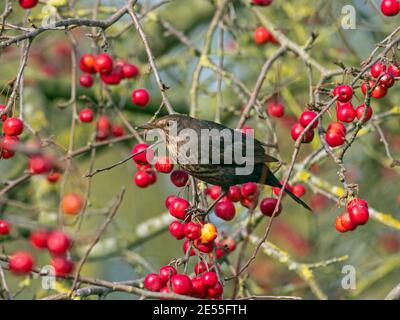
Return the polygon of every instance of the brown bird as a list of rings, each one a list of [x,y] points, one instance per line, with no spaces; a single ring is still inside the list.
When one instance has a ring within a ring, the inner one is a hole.
[[[186,115],[174,114],[159,118],[139,128],[146,129],[159,129],[167,148],[170,157],[180,165],[182,169],[192,176],[209,184],[221,186],[224,195],[231,186],[248,182],[254,182],[271,186],[282,188],[281,183],[269,168],[266,163],[279,161],[266,154],[262,142],[237,130],[233,130],[223,125],[210,121],[196,119]],[[285,192],[299,204],[311,211],[310,207],[286,188]],[[251,171],[243,174],[238,174],[238,170],[244,170],[248,163],[252,164]],[[247,156],[247,162],[244,162],[242,157]]]

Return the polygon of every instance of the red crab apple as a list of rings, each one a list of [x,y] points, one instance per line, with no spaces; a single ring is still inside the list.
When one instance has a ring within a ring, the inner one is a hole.
[[[79,63],[79,66],[82,72],[91,74],[96,73],[95,66],[95,57],[91,54],[86,54],[82,56]]]
[[[189,177],[187,173],[181,170],[176,170],[172,172],[171,171],[170,178],[172,183],[177,187],[183,187],[187,184]]]
[[[396,16],[400,11],[400,2],[396,0],[382,0],[381,5],[381,12],[386,16]]]
[[[147,290],[151,291],[156,292],[160,291],[163,286],[163,282],[161,278],[158,274],[153,273],[149,273],[145,278],[144,282],[144,286]]]
[[[192,282],[188,276],[184,274],[175,274],[171,279],[171,283],[172,289],[174,293],[184,295],[188,295],[191,293],[192,289]]]
[[[30,273],[32,270],[34,264],[34,260],[31,254],[27,252],[21,251],[17,252],[16,252],[10,256],[8,264],[9,264],[10,271],[16,274],[23,274]]]
[[[94,67],[96,71],[96,72],[103,73],[109,73],[112,71],[113,67],[113,61],[111,57],[106,53],[101,53],[95,57],[95,60]]]
[[[81,196],[76,193],[72,192],[65,195],[64,196],[61,203],[61,207],[63,211],[65,214],[74,215],[78,214],[81,210],[84,204],[82,199]]]
[[[93,85],[94,79],[93,81],[93,76],[90,74],[86,73],[82,75],[81,75],[79,79],[79,82],[82,87],[91,87]]]
[[[317,117],[317,113],[313,111],[304,111],[301,115],[299,119],[299,122],[304,128],[308,126],[308,125],[313,119]],[[311,128],[313,129],[317,127],[318,125],[318,121],[319,120],[315,121]]]
[[[29,237],[29,240],[32,246],[37,249],[43,249],[47,248],[47,244],[49,233],[47,230],[36,230],[31,233]]]
[[[174,165],[171,163],[171,159],[167,156],[160,156],[162,157],[158,157],[155,163],[155,168],[158,172],[165,173],[170,173],[173,169]]]
[[[217,216],[222,219],[228,221],[232,220],[235,216],[235,207],[231,201],[226,200],[224,201],[220,201],[215,205],[215,209],[214,209],[216,216]]]
[[[24,9],[29,9],[34,7],[38,4],[39,0],[19,0],[19,2],[20,6]]]
[[[51,264],[55,271],[57,277],[58,276],[64,276],[69,274],[72,272],[74,265],[73,261],[65,257],[56,257],[51,260]]]
[[[159,273],[161,280],[165,283],[167,283],[173,275],[177,274],[177,272],[175,268],[171,266],[167,265],[169,266],[164,266],[160,268]]]
[[[90,108],[83,108],[79,113],[79,118],[81,122],[89,123],[92,122],[92,121],[94,117],[94,113],[92,109]]]
[[[184,238],[185,237],[184,230],[184,226],[181,222],[177,221],[173,221],[169,226],[169,231],[172,236],[178,240],[180,240]]]
[[[9,118],[5,120],[3,124],[3,131],[4,135],[11,136],[16,136],[20,135],[23,131],[24,127],[23,121],[21,119],[17,118]]]
[[[271,217],[272,216],[275,209],[275,207],[277,203],[277,199],[273,198],[264,198],[260,203],[260,209],[263,215]],[[280,204],[279,203],[279,207],[275,216],[276,217],[281,213],[282,209],[282,205]]]
[[[269,116],[279,118],[284,116],[284,108],[282,103],[273,101],[270,101],[267,105],[267,111]]]
[[[132,92],[132,103],[141,107],[145,107],[149,102],[150,100],[150,96],[147,90],[145,89],[137,89]]]
[[[10,227],[8,222],[4,220],[0,220],[0,235],[8,235],[10,231]]]
[[[47,241],[47,247],[50,253],[56,256],[64,254],[67,251],[71,244],[71,240],[68,235],[61,231],[53,231],[53,232],[49,234]]]
[[[169,211],[172,216],[178,219],[183,220],[185,219],[186,215],[186,211],[190,206],[189,202],[182,198],[176,197],[172,203],[169,207]]]

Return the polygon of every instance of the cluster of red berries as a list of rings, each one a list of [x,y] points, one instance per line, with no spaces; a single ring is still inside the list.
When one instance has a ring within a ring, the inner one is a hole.
[[[195,273],[196,275],[191,278],[185,274],[178,274],[176,268],[170,265],[161,267],[159,273],[160,274],[152,273],[147,275],[144,281],[144,287],[150,291],[164,293],[173,293],[183,295],[187,295],[198,298],[209,299],[220,299],[223,292],[223,287],[220,281],[219,281],[217,273],[213,271],[207,271],[208,267],[203,261],[195,265]]]
[[[123,125],[111,123],[107,116],[101,115],[97,121],[96,126],[96,141],[102,141],[107,140],[111,136],[116,137],[121,137],[125,135],[125,131]],[[83,122],[88,122],[92,121],[94,117],[93,112],[90,108],[83,108],[79,113],[79,119]]]
[[[266,27],[262,26],[255,28],[255,30],[253,36],[254,41],[257,45],[261,45],[265,44],[269,42],[276,45],[276,44],[280,44],[279,43],[273,35]]]
[[[335,228],[340,232],[354,231],[359,225],[363,225],[368,222],[369,217],[369,213],[368,204],[365,200],[358,198],[354,198],[347,203],[347,211],[336,217],[335,224]]]
[[[52,258],[50,263],[53,267],[57,276],[61,276],[66,275],[72,272],[74,264],[67,256],[67,252],[71,245],[71,240],[68,235],[61,231],[54,231],[50,232],[46,230],[36,230],[31,233],[29,239],[30,243],[35,249],[44,250],[46,249],[51,254]],[[11,272],[21,275],[29,273],[34,269],[34,259],[31,253],[23,251],[19,251],[12,254],[9,258],[9,267]],[[5,228],[4,225],[4,221],[0,221],[0,234],[5,234],[1,232],[7,231],[7,235],[10,229],[7,223]]]
[[[400,11],[400,1],[396,0],[382,0],[381,3],[381,12],[386,16],[396,16]]]
[[[120,124],[115,124],[111,123],[108,117],[104,115],[100,115],[98,119],[96,125],[96,141],[103,141],[107,139],[111,136],[116,137],[120,137],[125,135],[124,127]],[[84,123],[91,123],[94,118],[94,111],[90,108],[83,108],[79,113],[79,120]]]
[[[252,0],[252,4],[254,5],[261,6],[268,6],[272,4],[273,0]]]
[[[94,81],[92,74],[98,73],[100,74],[100,78],[104,84],[111,85],[117,85],[124,79],[136,78],[139,74],[139,70],[136,65],[128,63],[124,61],[119,61],[115,64],[111,56],[106,53],[101,53],[94,57],[92,54],[86,54],[81,57],[80,61],[79,66],[82,72],[84,72],[80,77],[79,81],[81,86],[86,87],[90,87],[93,85]]]
[[[270,117],[273,117],[280,118],[284,116],[284,108],[283,103],[275,100],[272,100],[267,103],[267,112]]]
[[[19,0],[19,3],[21,7],[25,9],[29,9],[34,7],[38,4],[39,0]]]
[[[395,84],[395,78],[400,77],[400,71],[399,67],[395,64],[391,64],[388,66],[382,62],[378,62],[371,67],[370,72],[373,79],[368,81],[369,86],[371,91],[371,97],[376,99],[380,99],[384,97],[387,93],[390,88]],[[361,86],[361,91],[365,96],[367,92],[367,85],[364,81]]]
[[[145,188],[153,184],[157,181],[157,175],[156,171],[152,167],[151,162],[154,157],[154,151],[150,148],[148,144],[144,143],[139,143],[134,146],[131,153],[134,155],[132,158],[135,163],[138,170],[135,174],[134,181],[137,186],[141,188]]]
[[[3,122],[2,127],[3,136],[0,137],[0,158],[5,159],[12,158],[15,154],[15,149],[20,141],[19,137],[22,133],[24,129],[24,125],[22,120],[18,118],[8,117],[5,113],[1,117],[1,121]],[[6,109],[6,106],[0,104],[0,113]]]
[[[299,122],[298,122],[294,124],[293,125],[291,129],[291,136],[295,142],[298,139],[303,132],[306,127],[317,117],[317,113],[313,111],[307,110],[300,115]],[[310,129],[306,131],[302,139],[302,143],[310,143],[314,138],[314,130],[318,125],[318,120],[313,123],[313,124]]]

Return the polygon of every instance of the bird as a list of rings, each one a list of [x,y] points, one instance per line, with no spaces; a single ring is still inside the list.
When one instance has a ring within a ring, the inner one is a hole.
[[[280,181],[268,167],[268,163],[277,162],[277,159],[267,154],[263,143],[253,137],[238,130],[234,130],[221,124],[212,121],[197,119],[187,115],[175,113],[161,117],[139,127],[145,130],[158,130],[167,148],[170,157],[188,174],[208,184],[220,186],[222,191],[221,195],[226,194],[231,186],[243,184],[249,182],[253,182],[274,187],[282,188]],[[245,170],[247,164],[240,161],[235,156],[235,152],[242,156],[250,154],[249,160],[253,163],[252,171],[245,174],[238,174],[238,170]],[[285,193],[308,210],[312,211],[308,205],[285,187]]]

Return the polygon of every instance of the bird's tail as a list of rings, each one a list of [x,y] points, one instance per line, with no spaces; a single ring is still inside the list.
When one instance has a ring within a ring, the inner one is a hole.
[[[268,167],[264,166],[267,168],[267,172],[266,177],[264,184],[274,187],[282,188],[282,184],[280,182],[277,178]],[[295,201],[300,204],[305,208],[310,211],[312,211],[312,209],[303,201],[286,188],[285,189],[285,193],[286,193]]]

